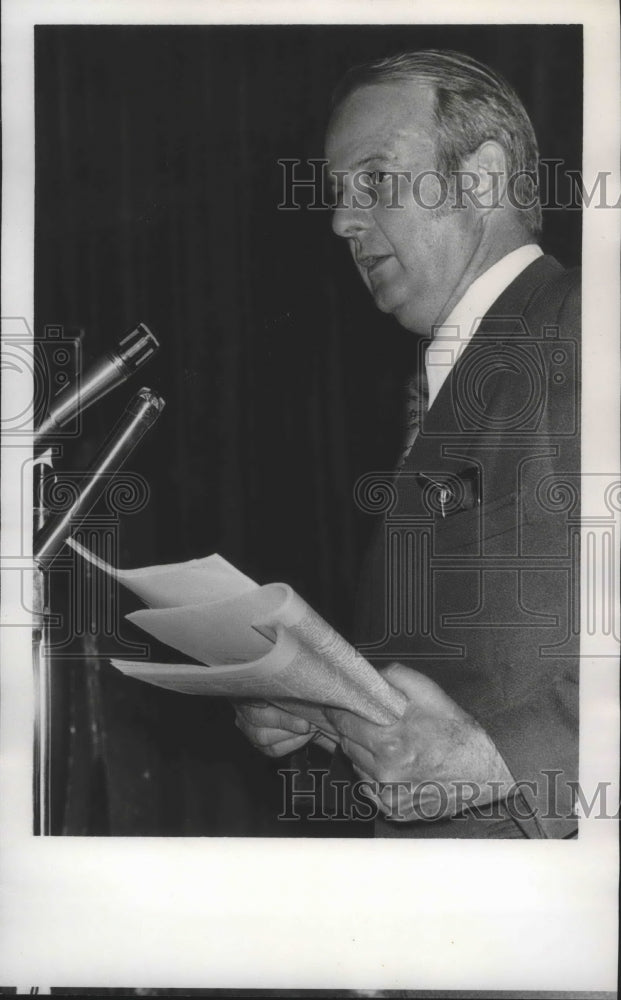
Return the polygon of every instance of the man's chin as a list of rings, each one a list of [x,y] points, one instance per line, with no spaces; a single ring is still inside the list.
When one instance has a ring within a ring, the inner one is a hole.
[[[382,294],[379,290],[372,293],[376,307],[382,312],[388,314],[392,314],[400,325],[412,332],[421,333],[420,327],[421,325],[420,321],[417,317],[411,303],[406,299],[386,294]]]
[[[371,288],[371,293],[373,296],[376,307],[381,311],[385,313],[396,313],[396,311],[405,306],[405,302],[399,297],[391,294],[389,290],[379,287],[375,289]]]

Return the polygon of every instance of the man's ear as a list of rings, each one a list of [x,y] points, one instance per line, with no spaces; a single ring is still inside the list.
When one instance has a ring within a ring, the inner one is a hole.
[[[478,180],[472,192],[472,199],[479,209],[489,210],[502,204],[507,185],[507,159],[505,151],[501,145],[494,140],[488,140],[483,143],[471,154],[467,158],[467,169],[477,176]]]

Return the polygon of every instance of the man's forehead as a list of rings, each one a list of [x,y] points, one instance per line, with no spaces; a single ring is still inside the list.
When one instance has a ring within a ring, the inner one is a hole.
[[[415,81],[389,81],[381,83],[363,86],[354,91],[338,106],[329,123],[326,135],[326,155],[330,161],[353,167],[367,155],[372,156],[378,151],[388,152],[396,146],[410,142],[431,144],[434,127],[434,92],[431,86]]]

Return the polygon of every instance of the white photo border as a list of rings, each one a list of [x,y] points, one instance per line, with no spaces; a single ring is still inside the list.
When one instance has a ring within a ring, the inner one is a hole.
[[[125,838],[45,838],[32,836],[32,735],[35,707],[31,671],[28,552],[18,546],[31,535],[31,497],[20,495],[20,470],[30,442],[4,439],[2,453],[2,691],[0,725],[0,887],[3,930],[0,941],[0,983],[63,987],[493,990],[615,990],[617,973],[617,823],[583,818],[578,841],[289,840]],[[619,195],[619,18],[613,0],[491,0],[467,3],[458,0],[309,3],[188,0],[3,0],[2,61],[3,165],[2,317],[22,319],[33,330],[34,152],[34,24],[382,23],[387,24],[583,23],[584,29],[584,177],[609,170],[612,201]],[[587,508],[589,472],[619,474],[618,402],[619,398],[619,211],[584,210],[583,267],[585,345],[583,369],[583,468]],[[609,639],[597,634],[582,647],[580,781],[586,790],[607,779],[618,801],[618,663]],[[30,406],[32,384],[3,370],[2,419]]]

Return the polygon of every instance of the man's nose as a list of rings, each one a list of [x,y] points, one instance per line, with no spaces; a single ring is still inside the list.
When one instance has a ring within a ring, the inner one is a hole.
[[[340,206],[333,209],[332,226],[334,233],[338,236],[345,238],[352,238],[360,235],[371,227],[373,223],[372,211],[368,208],[349,206]]]

